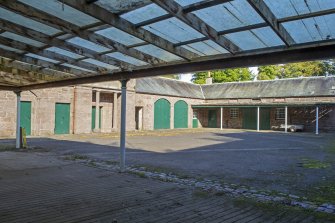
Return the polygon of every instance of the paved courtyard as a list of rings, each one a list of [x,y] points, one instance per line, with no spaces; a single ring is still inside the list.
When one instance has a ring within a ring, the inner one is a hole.
[[[28,145],[42,147],[32,152],[0,152],[0,222],[157,222],[314,222],[324,222],[328,220],[315,218],[313,214],[279,208],[269,209],[255,205],[252,201],[238,201],[227,196],[204,193],[188,187],[140,177],[135,175],[118,173],[80,164],[63,158],[70,155],[84,155],[92,159],[114,162],[119,161],[118,134],[92,134],[84,135],[55,136],[48,138],[28,138]],[[307,197],[313,201],[334,203],[335,192],[334,185],[335,174],[334,165],[333,135],[329,133],[317,136],[307,133],[286,134],[278,132],[267,132],[259,133],[250,131],[228,130],[191,130],[144,132],[128,133],[127,144],[127,165],[146,167],[151,171],[172,172],[184,177],[214,179],[233,184],[251,187],[261,190],[270,190]],[[2,139],[0,145],[13,144],[13,139]]]

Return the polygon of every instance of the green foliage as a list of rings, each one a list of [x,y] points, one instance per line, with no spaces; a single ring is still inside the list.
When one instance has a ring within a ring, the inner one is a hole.
[[[180,80],[180,75],[171,74],[169,75],[164,75],[160,76],[163,77],[171,79]]]
[[[306,62],[292,63],[281,65],[276,65],[262,66],[258,67],[258,80],[267,80],[287,78],[304,77],[318,76],[325,75],[328,71],[328,74],[335,74],[335,60],[328,60],[324,61],[310,61]]]
[[[234,69],[230,69],[220,70],[211,71],[211,76],[213,79],[213,83],[231,82],[238,81],[245,81],[252,80],[252,75],[251,71],[247,68],[238,68]],[[194,83],[199,84],[204,84],[206,83],[206,79],[208,76],[208,72],[198,72],[193,75],[192,80]]]
[[[309,159],[305,158],[306,159],[302,159],[303,163],[303,167],[305,168],[312,169],[323,169],[330,168],[331,166],[331,164],[326,162],[322,162],[318,160]]]

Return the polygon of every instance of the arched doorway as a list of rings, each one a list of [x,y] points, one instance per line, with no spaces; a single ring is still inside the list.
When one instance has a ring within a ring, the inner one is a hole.
[[[178,100],[174,105],[174,128],[188,128],[188,106],[186,102],[182,100]]]
[[[170,103],[168,100],[161,98],[154,103],[154,129],[170,129]]]

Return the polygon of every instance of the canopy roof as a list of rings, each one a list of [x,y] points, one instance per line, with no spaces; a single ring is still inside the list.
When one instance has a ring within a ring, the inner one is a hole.
[[[0,69],[0,88],[7,90],[22,90],[115,80],[224,68],[250,66],[328,58],[335,57],[335,0],[155,0],[1,0],[0,5]]]

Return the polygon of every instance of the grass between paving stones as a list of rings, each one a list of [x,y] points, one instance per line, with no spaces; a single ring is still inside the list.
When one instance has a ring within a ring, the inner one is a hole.
[[[146,165],[133,165],[132,167],[140,169],[144,171],[155,173],[164,173],[177,176],[178,178],[183,179],[188,179],[192,177],[188,175],[175,170],[176,169],[162,167]],[[203,180],[201,179],[196,179],[199,180]]]
[[[0,144],[0,152],[9,151],[15,151],[16,150],[15,145],[7,144]]]
[[[317,221],[321,222],[330,221],[332,222],[335,221],[335,215],[325,213],[321,212],[317,212],[309,209],[305,209],[298,207],[289,206],[278,203],[270,202],[258,202],[252,199],[243,197],[239,197],[241,198],[237,198],[233,199],[234,204],[241,207],[252,206],[271,213],[276,212],[291,212],[297,215],[302,214],[315,217]]]
[[[324,169],[332,167],[330,166],[332,165],[328,162],[324,162],[317,160],[306,158],[301,159],[302,161],[302,166],[303,168],[314,169]]]
[[[308,199],[309,200],[313,201],[319,204],[330,203],[334,204],[335,202],[335,182],[333,179],[332,181],[324,182],[314,186],[306,191],[306,196]]]
[[[89,158],[88,156],[79,154],[70,154],[72,155],[65,156],[64,159],[67,160],[75,161],[76,160],[88,160]]]

